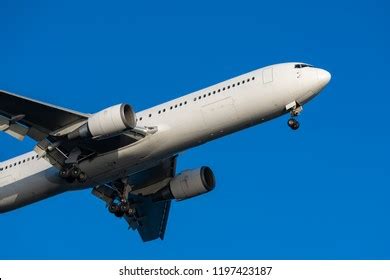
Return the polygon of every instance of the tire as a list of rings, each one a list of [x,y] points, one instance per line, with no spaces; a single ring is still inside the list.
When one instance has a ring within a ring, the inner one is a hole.
[[[124,213],[120,211],[117,212],[113,214],[115,215],[115,216],[119,218],[123,217],[124,215]]]
[[[77,182],[84,183],[86,182],[88,178],[86,174],[86,173],[81,171],[77,179],[79,181]]]
[[[298,129],[300,125],[298,121],[292,118],[290,118],[287,123],[290,128],[294,130],[297,130]]]
[[[69,178],[70,174],[70,173],[69,169],[63,169],[59,171],[59,176],[64,179],[65,179]]]
[[[74,178],[78,178],[80,176],[81,172],[81,171],[78,167],[74,167],[71,171],[71,176]]]
[[[118,212],[119,208],[118,210],[118,205],[114,204],[110,204],[109,207],[109,212],[114,214]]]
[[[129,209],[128,205],[122,204],[120,207],[120,211],[124,213],[127,213]]]

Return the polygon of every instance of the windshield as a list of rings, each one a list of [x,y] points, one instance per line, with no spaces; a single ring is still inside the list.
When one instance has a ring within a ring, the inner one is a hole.
[[[306,64],[295,64],[295,67],[293,68],[301,68],[310,67],[314,67],[312,65]]]

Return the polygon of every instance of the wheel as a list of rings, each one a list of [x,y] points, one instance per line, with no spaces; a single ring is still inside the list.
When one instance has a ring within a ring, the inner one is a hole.
[[[119,218],[123,217],[124,216],[124,212],[120,211],[118,211],[114,213],[115,216]]]
[[[70,174],[70,173],[69,169],[63,169],[59,171],[59,176],[64,179],[65,179],[69,178]]]
[[[72,168],[71,172],[71,176],[74,178],[78,178],[80,176],[81,172],[81,170],[77,167],[76,166]]]
[[[86,173],[81,171],[77,179],[79,181],[77,182],[84,183],[87,181],[87,177]]]
[[[126,204],[121,204],[120,207],[120,211],[124,213],[127,213],[129,210],[129,206]]]
[[[299,123],[296,119],[290,118],[287,123],[288,125],[291,129],[296,130],[299,128]]]
[[[293,130],[297,130],[298,129],[300,125],[298,121],[296,121],[292,127]]]
[[[118,212],[119,210],[119,209],[118,205],[117,205],[113,203],[109,205],[109,212],[114,214]]]

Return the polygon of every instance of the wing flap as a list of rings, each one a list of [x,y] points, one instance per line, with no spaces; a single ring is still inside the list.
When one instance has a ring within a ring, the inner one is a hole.
[[[15,94],[0,90],[0,115],[11,120],[14,117],[23,115],[23,118],[16,122],[19,123],[29,128],[33,128],[30,134],[29,130],[27,135],[37,141],[40,141],[52,132],[85,120],[89,115],[74,111],[64,108],[17,95]]]
[[[2,131],[19,140],[23,140],[29,129],[26,127],[18,123],[12,121],[12,120],[0,115],[0,131]]]
[[[134,199],[136,203],[134,215],[126,215],[125,218],[128,223],[130,227],[137,230],[141,237],[144,242],[150,241],[158,238],[163,239],[165,233],[171,202],[172,201],[168,201],[154,202],[148,197],[141,196],[133,197],[130,196],[130,199]]]

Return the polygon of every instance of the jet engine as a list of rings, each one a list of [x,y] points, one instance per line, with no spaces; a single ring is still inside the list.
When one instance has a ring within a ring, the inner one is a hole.
[[[170,182],[168,186],[160,190],[153,195],[153,200],[158,201],[174,199],[179,200],[183,200],[189,198],[191,198],[210,191],[214,189],[215,185],[215,178],[212,170],[208,167],[203,166],[203,167],[197,169],[189,170],[184,171],[173,178]]]
[[[135,114],[131,106],[127,104],[117,104],[119,105],[112,106],[94,114],[88,119],[87,123],[82,126],[76,130],[68,134],[69,139],[92,137],[96,137],[109,135],[121,132],[127,129],[133,129],[136,125],[136,119]]]

